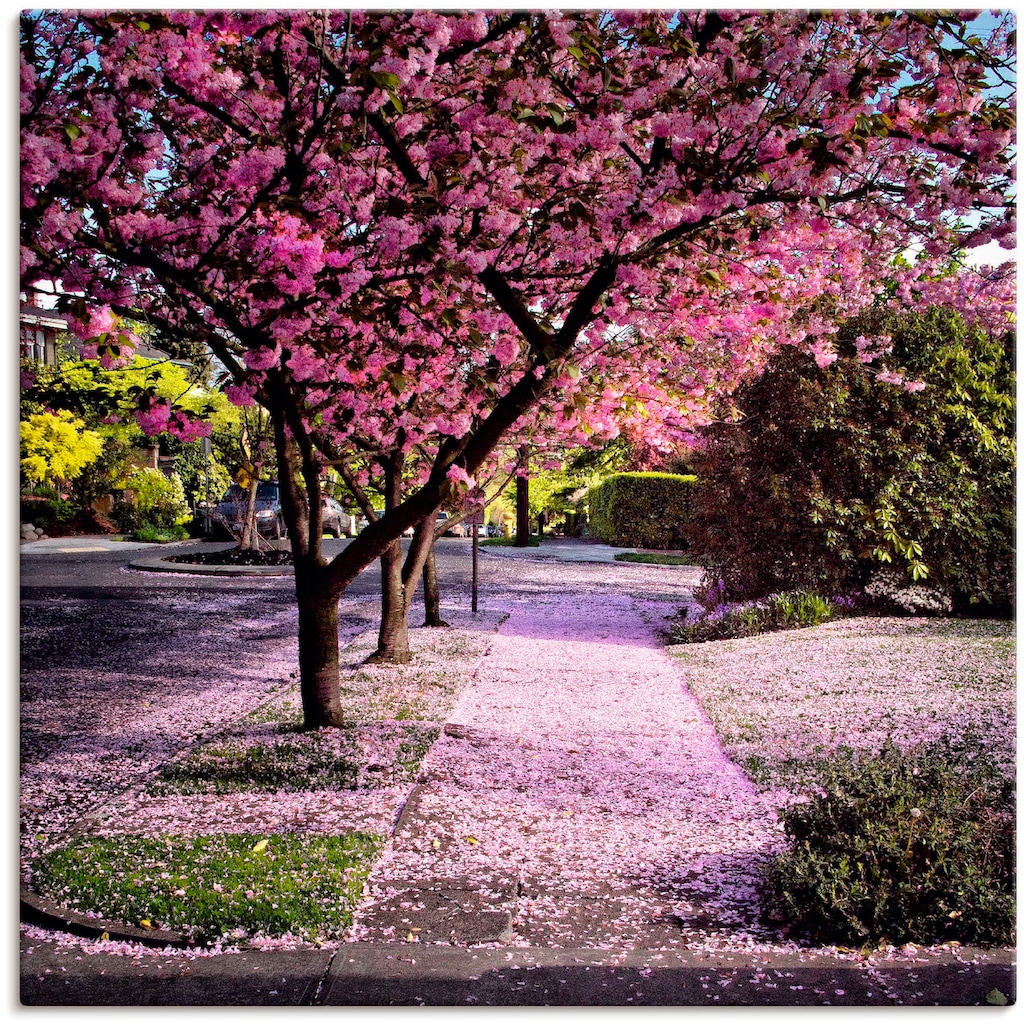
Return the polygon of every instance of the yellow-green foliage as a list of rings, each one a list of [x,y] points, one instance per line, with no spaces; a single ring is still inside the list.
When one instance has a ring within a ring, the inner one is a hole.
[[[31,416],[20,423],[21,474],[29,484],[54,486],[74,480],[87,467],[98,459],[103,449],[103,439],[97,432],[87,429],[82,421],[66,410],[55,413],[43,412]]]
[[[609,544],[657,549],[684,548],[688,545],[687,530],[692,492],[697,480],[696,476],[646,472],[614,474],[588,493],[590,533]]]
[[[136,508],[142,520],[156,526],[171,527],[188,523],[191,519],[182,484],[177,474],[166,475],[152,468],[141,468],[134,471],[127,481],[127,487],[134,493]]]

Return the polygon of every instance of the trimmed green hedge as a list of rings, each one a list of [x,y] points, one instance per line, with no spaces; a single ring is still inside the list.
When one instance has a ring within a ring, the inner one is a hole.
[[[589,525],[592,536],[612,545],[659,549],[684,549],[688,546],[687,533],[692,493],[697,481],[697,476],[649,472],[615,474],[589,491]]]

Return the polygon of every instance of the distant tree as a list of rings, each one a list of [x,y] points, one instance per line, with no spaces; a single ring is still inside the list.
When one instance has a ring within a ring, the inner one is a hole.
[[[756,598],[774,590],[805,586],[839,591],[861,588],[880,567],[890,566],[910,581],[924,581],[950,594],[961,611],[978,604],[1006,611],[1012,601],[1014,554],[1015,381],[1011,333],[991,334],[946,307],[921,313],[875,310],[846,324],[839,335],[839,358],[826,368],[792,348],[773,356],[764,375],[737,390],[733,419],[705,429],[693,463],[702,481],[693,504],[693,553],[724,580],[731,598]],[[880,347],[888,348],[889,370],[879,370],[865,358]]]

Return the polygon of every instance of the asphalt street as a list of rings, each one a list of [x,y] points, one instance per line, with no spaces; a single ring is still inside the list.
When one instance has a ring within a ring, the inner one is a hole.
[[[127,590],[148,589],[237,591],[240,585],[292,595],[295,586],[291,577],[246,578],[244,584],[215,576],[144,572],[128,568],[129,561],[140,555],[157,556],[232,547],[231,543],[185,542],[180,544],[138,546],[108,541],[102,546],[93,538],[66,538],[56,551],[57,541],[21,545],[20,584],[23,594],[41,588],[55,588],[61,590]],[[471,575],[471,539],[442,538],[435,547],[441,586],[469,588]],[[345,593],[353,598],[380,594],[379,571],[376,564],[364,570]],[[347,539],[325,539],[322,546],[326,557],[331,558],[348,543]]]

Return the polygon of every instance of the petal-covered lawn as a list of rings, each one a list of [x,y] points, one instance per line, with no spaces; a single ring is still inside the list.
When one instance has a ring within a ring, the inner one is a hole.
[[[683,669],[687,684],[713,721],[730,756],[749,771],[760,785],[785,789],[814,779],[813,762],[840,745],[876,751],[889,734],[902,746],[972,730],[989,746],[1010,774],[1015,768],[1015,632],[1012,622],[913,618],[859,618],[836,621],[817,627],[737,640],[673,646],[671,651]]]

